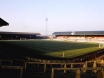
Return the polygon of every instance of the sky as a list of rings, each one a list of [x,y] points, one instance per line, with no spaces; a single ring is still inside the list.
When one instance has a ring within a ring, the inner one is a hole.
[[[104,0],[0,0],[0,17],[9,23],[9,26],[6,26],[0,27],[0,31],[20,32],[34,32],[39,33],[42,35],[52,35],[53,32],[73,31],[97,31],[104,30]],[[47,25],[45,19],[45,18],[48,18]]]

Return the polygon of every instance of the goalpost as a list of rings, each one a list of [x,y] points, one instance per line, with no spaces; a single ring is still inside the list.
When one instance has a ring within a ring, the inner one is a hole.
[[[104,43],[99,43],[99,48],[104,48]]]
[[[26,38],[20,38],[20,40],[26,40]]]

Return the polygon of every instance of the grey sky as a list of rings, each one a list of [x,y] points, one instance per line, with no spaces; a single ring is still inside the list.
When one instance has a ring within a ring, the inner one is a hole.
[[[48,18],[47,26],[48,32],[49,35],[53,33],[53,32],[60,31],[81,31],[100,30],[104,30],[104,0],[0,0],[0,17],[4,19],[5,20],[11,24],[9,26],[5,26],[0,28],[0,31],[13,31],[30,32],[38,32],[42,34],[43,35],[45,34],[46,26],[45,18]]]

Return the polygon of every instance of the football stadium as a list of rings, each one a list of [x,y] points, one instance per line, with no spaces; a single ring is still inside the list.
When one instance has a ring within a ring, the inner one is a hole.
[[[103,66],[104,68],[104,61],[103,63],[104,57],[104,31],[70,31],[68,32],[54,32],[51,37],[49,36],[48,35],[45,39],[41,37],[42,38],[38,37],[42,34],[38,33],[30,32],[0,32],[0,76],[2,78],[46,78],[69,78],[70,75],[70,78],[89,78],[87,77],[94,78],[102,78],[104,77],[103,72],[104,74]],[[9,25],[9,24],[5,22],[0,19],[1,23],[0,26]]]

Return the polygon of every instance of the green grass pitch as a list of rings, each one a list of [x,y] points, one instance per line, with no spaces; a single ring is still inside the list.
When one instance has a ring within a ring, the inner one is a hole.
[[[92,52],[100,49],[98,45],[99,45],[98,43],[94,43],[82,42],[74,42],[62,41],[58,41],[44,40],[18,40],[14,41],[10,40],[12,41],[5,41],[3,42],[8,42],[10,44],[16,45],[24,47],[28,49],[34,50],[34,54],[39,54],[44,56],[48,56],[56,58],[63,58],[63,51],[64,53],[64,58],[71,58],[85,54],[90,53]]]

